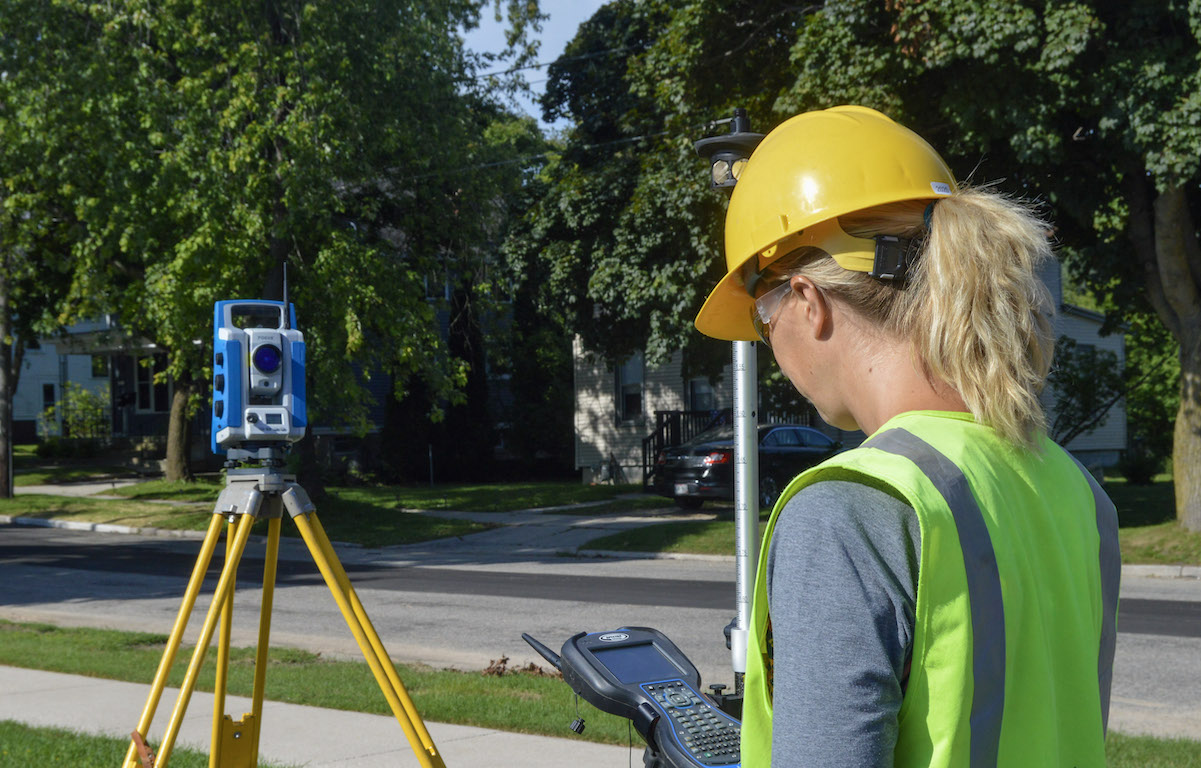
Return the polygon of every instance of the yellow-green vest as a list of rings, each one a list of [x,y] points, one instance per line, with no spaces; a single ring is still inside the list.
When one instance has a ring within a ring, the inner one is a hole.
[[[911,669],[899,716],[895,766],[989,768],[1000,766],[1019,768],[1103,766],[1120,571],[1115,508],[1093,479],[1065,450],[1045,438],[1038,453],[1012,447],[965,413],[909,412],[889,420],[863,446],[836,456],[796,478],[778,500],[764,533],[752,609],[742,732],[742,766],[762,768],[771,762],[772,702],[766,664],[766,561],[774,525],[790,496],[818,480],[847,479],[893,490],[917,511],[921,541]]]

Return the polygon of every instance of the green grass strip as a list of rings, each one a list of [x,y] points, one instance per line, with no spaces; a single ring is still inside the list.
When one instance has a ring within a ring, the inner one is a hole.
[[[1130,736],[1110,732],[1106,742],[1106,760],[1109,768],[1201,768],[1201,742],[1185,739],[1164,739],[1147,736]]]
[[[567,727],[575,715],[574,693],[559,678],[507,670],[501,675],[435,669],[421,665],[395,665],[400,678],[423,719],[516,732],[564,737],[572,736]],[[0,664],[133,682],[151,684],[163,651],[166,635],[0,621]],[[392,714],[366,662],[331,660],[307,651],[272,647],[269,654],[265,699],[335,709],[388,715]],[[582,739],[620,745],[628,742],[628,722],[581,704],[579,708],[589,724]],[[254,649],[231,648],[228,688],[231,695],[253,695]],[[215,649],[210,649],[197,682],[197,690],[213,691]],[[182,682],[192,650],[182,647],[167,684],[178,687]]]
[[[111,737],[91,735],[59,728],[34,727],[12,721],[0,721],[0,768],[15,768],[19,766],[59,766],[75,768],[111,768],[122,764],[129,746],[129,740]],[[207,768],[209,762],[208,753],[180,746],[172,751],[170,764],[178,768]],[[259,763],[264,768],[284,768],[280,763]]]
[[[453,484],[429,486],[402,486],[396,485],[329,488],[331,495],[346,503],[376,505],[392,509],[431,510],[449,510],[469,512],[503,512],[610,500],[622,493],[641,492],[641,486],[593,486],[574,481],[555,482],[524,482],[496,484]],[[224,482],[209,479],[192,483],[170,483],[166,481],[151,481],[114,489],[111,493],[134,499],[170,499],[196,501],[214,501],[223,486]]]
[[[432,669],[423,666],[397,665],[397,671],[423,720],[456,723],[508,731],[564,737],[577,709],[573,693],[560,679],[512,670],[500,675]],[[67,628],[0,621],[0,664],[150,684],[166,637],[154,634]],[[330,661],[310,652],[272,648],[270,653],[266,695],[270,700],[389,715],[385,700],[364,662]],[[109,766],[119,761],[126,743],[115,740],[117,753],[109,753],[90,737],[67,737],[69,732],[51,731],[53,744],[41,747],[39,738],[22,736],[23,731],[42,731],[0,722],[0,767],[24,765]],[[1110,768],[1201,768],[1201,742],[1184,739],[1162,739],[1111,733],[1106,744]],[[579,703],[579,712],[588,722],[582,740],[621,745],[629,743],[628,722]],[[233,695],[251,696],[254,664],[252,649],[232,649],[228,688]],[[189,649],[182,649],[168,684],[178,686],[185,671]],[[199,690],[212,691],[212,659],[208,659],[197,684]],[[73,750],[76,738],[83,744],[79,751],[40,753],[41,749]],[[93,753],[103,755],[95,760],[75,757]],[[640,738],[634,735],[636,751],[640,748]]]

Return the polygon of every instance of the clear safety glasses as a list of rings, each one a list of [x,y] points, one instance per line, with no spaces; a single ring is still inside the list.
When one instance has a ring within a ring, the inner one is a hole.
[[[770,324],[782,305],[784,299],[791,291],[791,284],[789,279],[769,290],[761,296],[755,299],[751,315],[752,322],[761,341],[770,349]]]

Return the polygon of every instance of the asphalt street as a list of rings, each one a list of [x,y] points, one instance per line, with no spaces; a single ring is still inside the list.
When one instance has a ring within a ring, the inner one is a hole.
[[[721,631],[734,615],[734,567],[731,559],[651,559],[566,557],[555,549],[512,545],[499,548],[465,540],[382,550],[339,548],[340,556],[376,628],[394,659],[476,670],[505,655],[515,663],[544,663],[519,637],[527,631],[554,649],[574,632],[650,625],[666,632],[697,665],[705,682],[731,683],[730,660]],[[196,540],[0,525],[0,618],[168,633],[200,545]],[[1128,569],[1123,578],[1111,724],[1117,730],[1201,738],[1201,580],[1152,578]],[[357,657],[360,653],[302,544],[285,542],[272,617],[272,644],[307,648],[336,656]],[[253,541],[240,567],[233,631],[235,645],[253,645],[257,632],[259,587],[264,545]],[[203,594],[189,627],[189,636],[197,635],[207,604]],[[561,525],[587,529],[587,522],[577,517]],[[205,590],[211,590],[219,565],[217,556]]]

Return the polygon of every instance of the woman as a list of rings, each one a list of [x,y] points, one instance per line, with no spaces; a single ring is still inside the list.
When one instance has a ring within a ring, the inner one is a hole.
[[[733,192],[726,221],[727,272],[697,317],[698,330],[721,339],[761,340],[771,347],[782,370],[829,424],[869,434],[866,443],[800,475],[783,493],[765,530],[754,602],[744,707],[743,766],[1103,766],[1120,562],[1113,505],[1079,463],[1047,438],[1039,395],[1052,360],[1051,301],[1037,271],[1051,257],[1048,226],[1023,205],[988,189],[960,189],[943,160],[923,139],[874,110],[848,106],[794,116],[766,136],[746,165]]]

